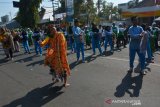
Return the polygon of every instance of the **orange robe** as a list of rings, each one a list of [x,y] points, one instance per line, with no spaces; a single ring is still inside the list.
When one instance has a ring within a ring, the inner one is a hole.
[[[61,74],[62,72],[66,71],[67,75],[70,75],[70,70],[69,65],[67,59],[67,43],[63,34],[58,32],[53,36],[55,37],[51,38],[46,38],[41,44],[41,46],[46,46],[44,45],[49,44],[49,49],[48,47],[45,59],[45,65],[51,66],[52,70],[53,68],[57,74]]]

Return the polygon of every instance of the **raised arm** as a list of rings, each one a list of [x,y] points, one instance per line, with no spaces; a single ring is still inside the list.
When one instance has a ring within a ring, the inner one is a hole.
[[[49,41],[49,37],[48,37],[40,43],[41,48],[42,47],[46,45],[46,43],[47,45]]]

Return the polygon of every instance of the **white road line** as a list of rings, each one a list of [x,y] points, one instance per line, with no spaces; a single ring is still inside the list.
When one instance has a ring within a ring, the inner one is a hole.
[[[118,58],[114,57],[102,57],[104,58],[112,60],[123,61],[129,62],[129,60],[127,59]],[[160,67],[160,64],[156,63],[151,63],[150,65],[156,66]],[[135,62],[139,63],[138,62],[137,59]]]

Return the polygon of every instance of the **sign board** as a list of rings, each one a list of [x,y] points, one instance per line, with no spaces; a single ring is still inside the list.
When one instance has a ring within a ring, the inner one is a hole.
[[[74,7],[73,8],[74,1],[72,0],[66,0],[66,8],[67,20],[68,22],[72,22],[73,21]]]

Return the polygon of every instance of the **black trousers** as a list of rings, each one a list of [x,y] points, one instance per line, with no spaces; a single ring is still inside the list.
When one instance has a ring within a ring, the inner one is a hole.
[[[122,37],[117,37],[117,42],[116,40],[117,48],[121,47],[120,46],[121,42],[122,41],[124,48],[126,45],[126,40],[124,36]]]
[[[13,58],[13,52],[12,48],[7,48],[9,49],[5,49],[5,53],[7,58],[10,58],[8,57]]]

